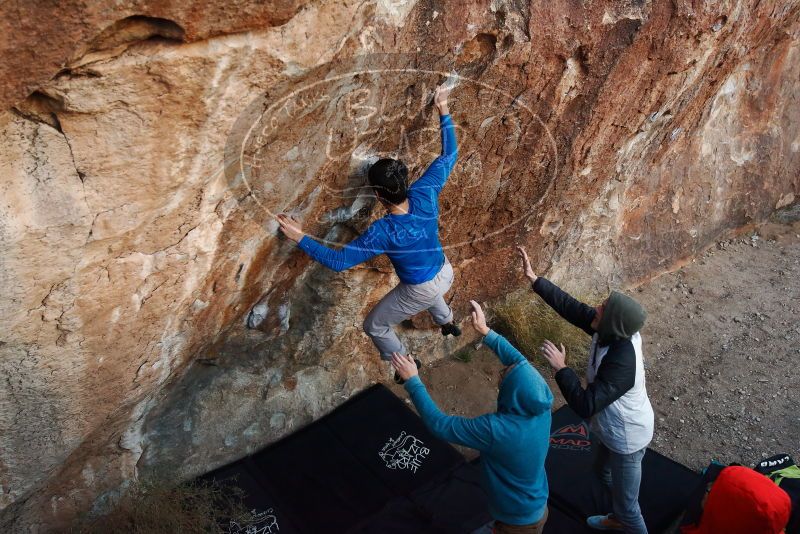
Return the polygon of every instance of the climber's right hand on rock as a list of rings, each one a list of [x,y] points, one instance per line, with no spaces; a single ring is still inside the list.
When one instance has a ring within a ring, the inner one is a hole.
[[[531,281],[531,283],[535,282],[538,277],[534,272],[531,266],[530,260],[524,247],[520,246],[517,246],[517,250],[522,260],[522,265],[525,276]]]
[[[481,334],[485,336],[489,333],[489,329],[487,325],[484,313],[480,305],[474,300],[470,300],[470,303],[473,309],[472,314],[472,320],[474,328]]]
[[[302,239],[305,235],[302,229],[302,223],[294,217],[281,213],[276,216],[280,226],[280,229],[287,238],[297,243]]]

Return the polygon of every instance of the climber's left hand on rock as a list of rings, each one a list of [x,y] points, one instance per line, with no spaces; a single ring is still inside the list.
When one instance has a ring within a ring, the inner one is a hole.
[[[445,115],[449,114],[448,99],[451,89],[446,83],[437,87],[434,93],[434,104],[438,110],[441,115]]]
[[[282,213],[277,215],[277,219],[280,225],[280,229],[287,238],[295,242],[299,242],[305,235],[302,228],[302,223],[294,217]]]

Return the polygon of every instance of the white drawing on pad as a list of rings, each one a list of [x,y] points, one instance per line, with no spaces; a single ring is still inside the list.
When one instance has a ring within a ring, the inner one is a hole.
[[[390,438],[378,454],[389,469],[410,470],[415,473],[430,452],[429,448],[425,447],[423,442],[414,436],[402,431],[398,437],[394,439]]]
[[[273,509],[271,508],[265,511],[259,512],[255,509],[251,510],[251,517],[239,522],[231,520],[228,530],[229,534],[274,534],[278,533],[280,529],[276,517],[273,513]]]

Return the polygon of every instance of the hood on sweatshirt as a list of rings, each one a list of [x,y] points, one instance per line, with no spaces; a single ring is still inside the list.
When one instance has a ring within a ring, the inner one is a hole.
[[[765,476],[749,468],[741,466],[730,466],[724,468],[712,486],[707,499],[699,525],[682,527],[682,534],[777,534],[782,533],[789,520],[791,511],[791,501],[787,493]]]
[[[647,315],[641,305],[632,298],[617,291],[612,291],[605,306],[602,317],[597,329],[601,345],[607,345],[616,340],[628,339],[641,329],[645,322]]]
[[[535,389],[541,387],[534,379],[536,372],[527,361],[520,361],[506,374],[501,383],[498,395],[497,408],[497,413],[526,416],[531,417],[550,410],[553,398],[549,388],[545,387],[547,395],[543,395]]]

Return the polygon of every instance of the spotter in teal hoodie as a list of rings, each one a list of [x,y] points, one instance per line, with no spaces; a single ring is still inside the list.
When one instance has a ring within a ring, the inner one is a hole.
[[[448,416],[439,410],[417,375],[407,381],[405,387],[425,424],[438,438],[479,450],[481,454],[482,481],[488,496],[490,512],[495,519],[511,525],[527,525],[539,521],[544,514],[548,497],[548,485],[544,466],[549,443],[553,396],[546,382],[526,358],[503,337],[491,330],[482,342],[496,353],[505,366],[516,364],[506,375],[500,386],[496,412],[473,418]]]

